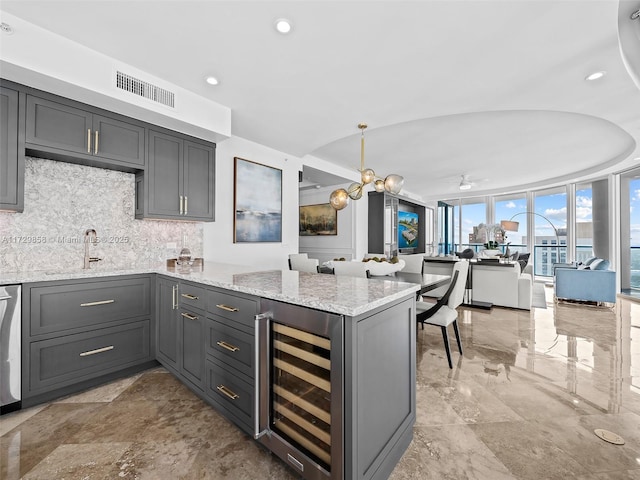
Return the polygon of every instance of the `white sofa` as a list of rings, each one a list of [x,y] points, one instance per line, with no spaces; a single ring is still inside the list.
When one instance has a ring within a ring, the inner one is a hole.
[[[532,298],[532,277],[530,273],[521,271],[520,263],[515,262],[512,266],[479,264],[472,265],[472,297],[473,301],[491,302],[493,305],[527,310],[531,310]]]

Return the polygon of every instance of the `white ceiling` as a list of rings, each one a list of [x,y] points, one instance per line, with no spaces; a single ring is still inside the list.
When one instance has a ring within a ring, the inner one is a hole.
[[[359,168],[359,122],[366,122],[366,164],[380,174],[397,173],[405,177],[405,190],[426,199],[457,197],[461,175],[467,175],[474,185],[465,195],[506,192],[594,177],[640,164],[640,91],[623,60],[618,39],[619,4],[617,0],[547,1],[543,0],[283,1],[24,1],[2,0],[1,9],[232,109],[232,133],[294,156],[312,155],[349,168]],[[626,10],[640,7],[640,0],[623,0],[619,22],[640,32],[640,19],[631,21]],[[274,21],[282,16],[292,21],[294,30],[286,37],[273,30]],[[584,77],[601,69],[608,73],[599,81],[587,82]],[[210,74],[219,78],[220,85],[213,87],[203,81]]]

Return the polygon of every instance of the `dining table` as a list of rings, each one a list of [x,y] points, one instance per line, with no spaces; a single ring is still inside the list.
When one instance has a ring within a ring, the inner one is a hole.
[[[403,282],[419,284],[421,287],[417,294],[421,295],[429,291],[449,284],[451,277],[450,275],[430,274],[412,273],[408,272],[398,271],[388,276]]]

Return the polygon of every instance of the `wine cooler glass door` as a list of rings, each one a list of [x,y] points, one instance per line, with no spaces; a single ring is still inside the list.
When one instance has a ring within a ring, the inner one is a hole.
[[[302,447],[308,455],[329,471],[331,462],[331,341],[327,338],[305,332],[273,321],[271,330],[272,342],[271,423],[271,429]]]
[[[258,329],[259,383],[259,420],[256,430],[257,436],[284,460],[301,472],[304,478],[320,478],[331,479],[342,478],[343,448],[343,320],[341,316],[274,301],[261,299],[261,310],[266,318]]]

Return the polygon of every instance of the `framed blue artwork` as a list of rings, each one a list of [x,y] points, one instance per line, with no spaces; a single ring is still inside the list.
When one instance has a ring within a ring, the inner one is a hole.
[[[234,243],[277,242],[282,242],[282,170],[257,163],[234,156]]]

